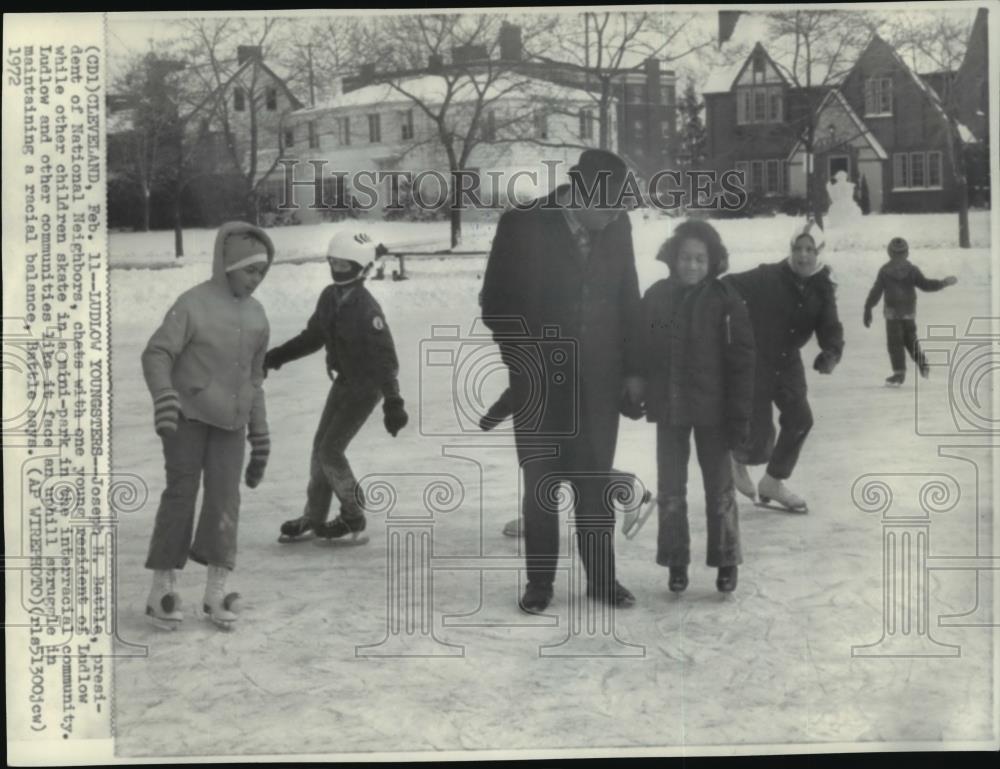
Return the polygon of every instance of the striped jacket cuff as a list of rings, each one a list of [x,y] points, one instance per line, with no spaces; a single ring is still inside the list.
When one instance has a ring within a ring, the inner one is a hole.
[[[251,461],[262,462],[266,462],[270,452],[270,444],[269,433],[252,433],[247,436],[251,446]]]
[[[177,429],[180,410],[180,403],[177,391],[170,389],[161,392],[154,397],[154,411],[155,429],[157,433],[171,432]]]

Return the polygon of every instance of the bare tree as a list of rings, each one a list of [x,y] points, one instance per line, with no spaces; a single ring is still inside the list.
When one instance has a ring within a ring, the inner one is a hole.
[[[774,55],[775,62],[793,88],[797,89],[804,103],[791,122],[793,130],[801,139],[806,159],[806,195],[811,214],[821,226],[826,195],[821,179],[813,165],[817,126],[817,108],[828,90],[838,84],[853,66],[860,52],[870,37],[874,22],[870,16],[859,11],[797,10],[768,13],[768,48]]]
[[[961,125],[959,117],[959,94],[957,78],[966,50],[970,29],[970,19],[946,10],[919,14],[899,14],[894,16],[888,28],[891,43],[910,63],[915,74],[918,67],[935,69],[935,89],[928,94],[941,110],[946,128],[945,151],[958,195],[958,225],[959,247],[970,248],[968,180],[965,127]]]
[[[680,60],[700,50],[710,48],[715,38],[707,32],[701,33],[693,27],[694,14],[604,11],[551,17],[550,31],[537,37],[533,46],[526,46],[531,59],[561,68],[575,77],[591,94],[598,117],[600,148],[611,149],[611,128],[617,85],[625,73],[641,71],[647,58],[655,58],[669,62]]]

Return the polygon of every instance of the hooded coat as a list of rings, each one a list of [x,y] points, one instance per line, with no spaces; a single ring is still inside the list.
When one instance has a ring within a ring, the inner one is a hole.
[[[630,221],[623,213],[595,235],[589,255],[582,252],[563,210],[555,204],[560,189],[530,207],[507,211],[500,219],[487,264],[481,297],[483,320],[497,341],[509,370],[518,445],[523,454],[532,438],[563,436],[575,444],[574,436],[586,436],[588,453],[596,469],[609,469],[615,452],[624,377],[641,374],[641,308]]]
[[[232,431],[249,425],[251,434],[268,433],[263,385],[264,375],[263,363],[269,340],[269,324],[262,304],[251,296],[240,298],[232,295],[225,272],[223,247],[227,236],[240,232],[255,232],[267,245],[268,266],[273,262],[274,249],[263,230],[242,222],[229,222],[219,228],[214,247],[212,277],[181,294],[149,341],[142,355],[143,374],[154,402],[166,395],[175,394],[184,417]]]
[[[892,258],[880,268],[873,286],[865,302],[865,310],[870,311],[876,306],[884,294],[884,315],[886,319],[914,319],[916,310],[916,289],[931,292],[943,289],[946,285],[943,280],[927,279],[918,267],[903,256]]]

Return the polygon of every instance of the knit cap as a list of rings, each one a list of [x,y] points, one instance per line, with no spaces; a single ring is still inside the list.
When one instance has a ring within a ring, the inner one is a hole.
[[[908,243],[903,237],[894,237],[888,245],[887,251],[890,258],[906,257],[908,254]]]
[[[223,245],[223,265],[226,273],[259,263],[268,264],[269,247],[258,238],[247,232],[234,232],[227,236]]]

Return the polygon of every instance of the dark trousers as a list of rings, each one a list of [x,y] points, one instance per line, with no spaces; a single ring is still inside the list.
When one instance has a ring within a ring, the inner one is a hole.
[[[802,448],[813,424],[812,412],[808,402],[805,375],[801,360],[783,369],[774,369],[774,363],[758,359],[758,374],[755,379],[754,399],[749,443],[738,452],[734,452],[735,458],[743,464],[756,465],[767,463],[767,473],[776,479],[783,480],[790,477],[798,460]],[[776,441],[772,405],[778,407],[780,432]]]
[[[657,456],[659,523],[657,547],[657,563],[663,566],[686,567],[690,562],[690,539],[686,499],[691,437],[693,431],[698,461],[703,478],[707,532],[706,564],[712,568],[742,564],[737,504],[734,492],[727,433],[724,426],[673,426],[657,423]]]
[[[886,319],[886,325],[887,345],[892,367],[894,373],[906,373],[906,354],[907,352],[920,369],[926,365],[923,354],[919,346],[915,321],[911,319]]]
[[[536,452],[524,437],[518,441],[523,477],[522,511],[527,574],[530,582],[546,585],[553,584],[558,558],[560,535],[559,507],[571,501],[576,529],[576,542],[590,589],[597,592],[610,590],[615,580],[614,527],[614,492],[622,482],[621,474],[608,468],[595,469],[591,456],[589,435],[583,433],[571,439],[558,442],[559,456],[551,456],[553,442],[539,441]]]
[[[333,494],[337,496],[343,517],[355,519],[363,515],[364,504],[362,495],[345,453],[349,444],[373,411],[381,396],[377,387],[367,383],[349,383],[339,376],[331,387],[315,433],[310,461],[310,473],[304,514],[315,523],[323,523],[329,515]]]
[[[162,438],[166,475],[166,487],[162,494],[149,547],[146,568],[156,570],[183,569],[189,556],[198,563],[225,567],[231,570],[235,565],[240,498],[239,487],[245,452],[245,429],[225,430],[201,422],[189,420],[180,415],[176,432]],[[204,491],[197,528],[194,532],[195,505],[203,477]]]

